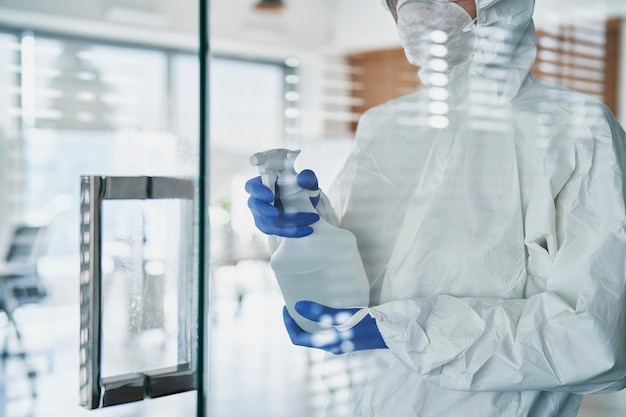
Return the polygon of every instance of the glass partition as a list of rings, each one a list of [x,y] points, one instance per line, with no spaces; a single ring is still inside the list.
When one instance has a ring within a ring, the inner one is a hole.
[[[0,414],[9,417],[61,415],[86,416],[95,412],[85,408],[107,407],[97,413],[108,416],[179,416],[201,415],[203,394],[196,391],[203,376],[197,352],[203,350],[203,269],[205,240],[205,192],[204,123],[198,90],[201,75],[199,10],[202,2],[188,2],[176,19],[165,18],[155,27],[150,19],[171,12],[157,4],[144,6],[124,1],[99,6],[68,0],[47,4],[34,0],[11,5],[0,2],[0,114],[0,248],[5,254],[12,239],[11,231],[24,225],[45,230],[45,247],[32,260],[34,267],[18,277],[1,272],[0,319],[2,323],[3,357],[0,367]],[[124,181],[135,184],[144,192],[126,194]],[[184,74],[176,64],[185,60]]]

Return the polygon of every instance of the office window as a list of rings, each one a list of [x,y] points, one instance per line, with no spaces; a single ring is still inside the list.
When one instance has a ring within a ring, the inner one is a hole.
[[[23,157],[25,178],[24,210],[27,221],[51,224],[50,243],[50,255],[72,255],[78,253],[77,233],[79,176],[103,174],[133,175],[173,164],[172,137],[161,133],[166,131],[167,75],[167,56],[165,52],[147,49],[102,45],[72,40],[25,36],[22,42],[22,112],[24,119]],[[149,152],[135,152],[150,141]]]
[[[54,256],[74,256],[79,251],[76,238],[79,176],[103,173],[125,175],[142,174],[169,166],[182,170],[175,162],[187,157],[197,139],[199,80],[197,56],[181,52],[98,43],[26,33],[22,35],[2,34],[0,58],[0,86],[5,92],[0,100],[0,145],[3,149],[2,165],[7,172],[0,181],[6,200],[14,200],[14,205],[3,204],[1,210],[17,214],[13,222],[50,223],[50,254]],[[212,60],[212,80],[220,80],[211,84],[211,126],[213,202],[230,207],[233,196],[231,178],[254,173],[247,163],[248,156],[255,151],[284,146],[286,134],[285,93],[285,64],[256,62],[217,57]],[[145,152],[147,140],[151,152]],[[138,156],[134,149],[144,149]]]
[[[164,130],[166,104],[166,54],[160,51],[100,45],[84,42],[36,37],[34,43],[34,91],[35,127],[43,129],[70,130]]]

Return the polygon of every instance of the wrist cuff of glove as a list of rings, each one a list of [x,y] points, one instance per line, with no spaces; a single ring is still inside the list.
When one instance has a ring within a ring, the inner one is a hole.
[[[357,325],[363,318],[370,314],[370,310],[367,306],[366,308],[362,308],[355,312],[347,321],[340,325],[335,326],[336,330],[341,331],[345,331],[350,329]]]

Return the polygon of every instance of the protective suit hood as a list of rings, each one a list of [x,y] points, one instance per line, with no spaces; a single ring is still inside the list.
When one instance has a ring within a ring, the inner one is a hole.
[[[468,98],[472,101],[488,102],[498,106],[510,102],[519,92],[528,77],[536,56],[536,43],[535,30],[532,18],[534,7],[534,0],[476,0],[477,17],[476,22],[477,41],[475,52],[470,60],[452,68],[446,73],[450,81],[449,87],[453,100],[457,105]],[[432,70],[421,69],[420,76],[422,83],[427,86],[431,85]]]
[[[469,76],[478,78],[487,93],[496,95],[499,103],[509,102],[518,94],[529,74],[536,57],[536,42],[535,29],[532,18],[534,10],[534,0],[476,0],[478,41],[476,51],[469,64]]]

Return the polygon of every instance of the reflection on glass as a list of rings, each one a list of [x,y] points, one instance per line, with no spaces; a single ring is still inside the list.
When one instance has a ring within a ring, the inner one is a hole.
[[[483,69],[489,73],[489,82],[471,81],[460,86],[450,85],[456,81],[446,62],[446,38],[433,32],[428,68],[421,69],[420,75],[430,85],[427,91],[414,94],[419,84],[416,68],[405,68],[406,60],[397,44],[377,41],[386,35],[374,17],[386,18],[393,30],[393,18],[363,4],[356,15],[352,6],[341,5],[331,14],[336,24],[333,34],[322,40],[299,39],[296,29],[263,33],[272,47],[299,58],[299,95],[286,94],[285,114],[297,114],[291,109],[298,108],[301,128],[294,142],[303,150],[301,168],[322,167],[330,174],[320,182],[326,191],[333,179],[333,164],[342,162],[352,145],[371,159],[359,173],[365,178],[384,177],[376,191],[397,184],[391,179],[400,169],[402,158],[411,155],[412,166],[428,175],[447,175],[438,163],[464,155],[456,146],[450,151],[446,128],[468,128],[455,140],[467,146],[467,164],[477,155],[485,156],[483,163],[472,166],[472,172],[463,172],[453,179],[464,186],[455,197],[468,195],[486,206],[494,201],[494,189],[500,179],[512,173],[510,165],[497,155],[513,129],[526,129],[526,119],[512,119],[517,110],[494,99],[512,75],[508,67],[518,40],[503,32],[482,34],[494,40],[483,44],[483,57],[490,65]],[[280,316],[281,299],[272,281],[262,281],[267,264],[246,252],[235,252],[246,256],[231,256],[233,251],[214,252],[214,331],[216,366],[213,371],[215,380],[215,414],[245,415],[249,411],[228,394],[229,387],[254,398],[269,414],[321,416],[327,407],[333,408],[336,415],[350,415],[350,390],[363,383],[363,369],[357,361],[329,358],[317,351],[279,345],[285,339]],[[570,31],[555,36],[568,38],[541,45],[535,73],[540,78],[566,85],[601,97],[604,90],[598,86],[607,75],[597,60],[606,59],[603,29],[596,27],[595,34]],[[212,218],[221,238],[213,245],[238,249],[238,245],[253,242],[254,226],[241,220],[247,212],[241,190],[246,179],[256,174],[242,169],[230,182],[232,198],[226,204],[213,207]],[[540,103],[525,111],[536,113],[530,135],[542,148],[555,130],[554,109],[550,103]],[[573,101],[566,106],[576,121],[568,128],[567,137],[575,138],[585,130],[577,123],[585,117],[583,104]],[[275,21],[314,30],[296,15],[307,7],[293,4],[293,11],[273,16]],[[386,105],[385,111],[379,108],[359,127],[361,134],[356,143],[352,142],[356,118],[377,105],[405,94],[409,96]],[[276,373],[282,376],[273,389],[244,383],[249,375],[274,380]],[[389,152],[389,159],[397,159],[398,164],[379,164],[386,142],[412,152]],[[265,368],[247,357],[274,359],[277,351],[281,352],[281,362],[274,363],[267,374]],[[468,88],[470,110],[461,107],[454,93]],[[261,103],[246,103],[250,121],[265,108]],[[343,199],[356,201],[358,193],[371,184],[365,179]],[[254,56],[263,56],[265,44],[247,39]],[[227,39],[235,36],[223,29],[224,23],[217,22],[215,35]],[[463,218],[455,204],[448,204],[450,220]],[[236,74],[220,74],[215,83],[232,82]],[[233,171],[223,168],[215,178],[220,182]],[[431,141],[438,145],[410,148],[409,144]],[[423,164],[417,159],[430,153],[434,163]],[[305,407],[293,400],[303,394],[307,397]],[[292,364],[294,372],[284,372],[283,362]],[[255,25],[255,16],[248,15],[246,22]],[[306,365],[297,361],[299,355],[306,355]],[[488,61],[496,53],[502,62]],[[289,48],[299,41],[297,54]],[[378,387],[373,382],[371,395],[376,395]],[[369,208],[355,203],[355,211]],[[229,97],[221,97],[219,103],[229,103]],[[346,148],[340,147],[343,139],[349,144]],[[251,273],[251,264],[257,267],[256,273]],[[369,253],[370,260],[381,254]],[[392,367],[398,362],[390,355]],[[342,200],[341,209],[349,204]],[[258,288],[261,281],[268,287]],[[567,58],[563,50],[572,52]],[[390,206],[398,202],[388,199]]]
[[[559,22],[538,32],[538,59],[535,67],[537,72],[544,80],[565,86],[572,89],[583,92],[602,101],[606,101],[610,107],[615,108],[612,98],[606,97],[611,84],[615,82],[614,67],[615,57],[610,57],[607,61],[607,53],[614,52],[606,48],[614,48],[612,44],[615,40],[615,24],[611,21],[583,19],[577,19],[567,24]]]
[[[17,152],[19,145],[17,138],[19,125],[17,116],[21,114],[18,110],[19,106],[21,89],[19,75],[18,77],[20,52],[19,38],[13,34],[4,33],[0,32],[0,92],[4,92],[0,97],[0,195],[11,196],[11,190],[19,190],[19,178],[20,158]],[[20,210],[20,203],[18,198],[7,199],[0,206],[0,242],[4,242],[8,239],[12,224],[18,221],[18,214]]]
[[[91,413],[78,408],[79,319],[79,259],[87,262],[90,254],[79,251],[79,187],[81,175],[131,175],[182,176],[196,180],[199,166],[198,67],[197,53],[199,1],[174,3],[115,0],[104,2],[26,0],[1,4],[0,42],[0,254],[6,253],[7,236],[15,224],[43,224],[48,228],[49,245],[37,268],[49,295],[39,303],[24,306],[19,312],[27,351],[36,366],[37,377],[30,379],[20,369],[24,363],[11,357],[0,365],[0,415],[10,417],[87,416]],[[198,229],[193,214],[175,205],[147,214],[145,230],[167,223],[170,215],[178,231],[170,228],[167,236],[156,239],[169,259],[162,260],[161,252],[138,265],[150,279],[140,288],[134,285],[115,287],[112,275],[107,275],[107,290],[119,296],[110,303],[126,301],[132,288],[143,302],[142,312],[119,308],[139,324],[116,323],[113,327],[122,334],[142,336],[166,330],[168,339],[161,343],[169,349],[161,362],[165,365],[189,360],[189,348],[179,341],[183,329],[193,328],[194,317],[180,318],[181,277],[190,288],[197,284],[197,271],[185,271],[171,259],[181,256],[197,260]],[[163,401],[144,406],[119,407],[99,413],[108,416],[135,415],[194,415],[194,395],[185,397],[189,406],[158,410]],[[175,78],[174,62],[178,57],[189,58],[191,74]],[[32,384],[38,395],[35,399],[22,386]],[[114,203],[106,208],[105,220],[117,209]],[[174,95],[190,90],[196,94],[175,99]],[[178,120],[178,114],[194,114],[195,119]],[[13,337],[4,338],[14,354]],[[113,262],[104,262],[110,273],[114,268]],[[0,310],[0,322],[4,323],[5,315]],[[128,212],[151,211],[130,208]],[[159,350],[150,348],[145,356]],[[135,244],[132,236],[126,243]]]
[[[156,173],[161,172],[165,174],[189,165],[182,163],[178,150],[189,145],[172,135],[163,133],[167,127],[164,116],[166,91],[166,56],[165,52],[124,47],[114,47],[78,41],[36,36],[34,40],[32,70],[24,65],[25,74],[33,74],[33,96],[25,95],[25,103],[33,103],[35,125],[26,130],[24,144],[25,178],[29,192],[25,196],[25,210],[33,221],[52,222],[50,238],[51,255],[67,257],[78,253],[78,243],[73,239],[79,207],[71,202],[78,199],[80,175],[122,175]],[[194,156],[187,152],[186,159]]]
[[[179,328],[181,303],[185,294],[179,292],[182,277],[189,276],[189,265],[181,265],[184,260],[180,255],[182,234],[181,202],[165,200],[142,201],[105,201],[103,211],[103,289],[103,377],[161,368],[189,362],[189,352],[179,348],[178,343],[185,343],[184,339],[178,340],[184,330]],[[179,358],[179,352],[185,355]]]

